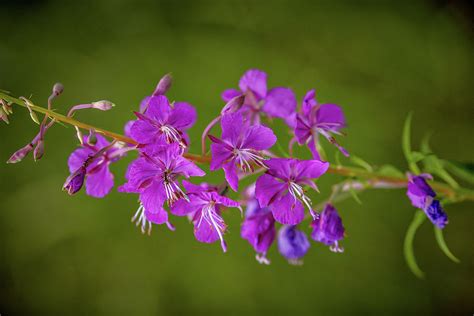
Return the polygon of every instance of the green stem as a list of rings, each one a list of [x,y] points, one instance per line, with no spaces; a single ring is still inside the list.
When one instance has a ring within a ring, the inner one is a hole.
[[[44,114],[58,122],[69,124],[88,131],[93,129],[98,133],[116,140],[137,146],[137,142],[130,138],[123,135],[100,128],[77,120],[48,109],[29,103],[29,106],[33,111]],[[400,186],[406,186],[408,182],[407,177],[396,177],[383,175],[379,174],[375,171],[370,171],[360,168],[341,166],[329,167],[328,173],[335,174],[347,177],[358,177],[375,182],[379,181]],[[443,183],[437,182],[431,182],[432,187],[438,192],[453,201],[459,202],[466,200],[474,201],[474,192],[463,188],[455,189]],[[212,157],[186,153],[183,155],[188,159],[199,163],[210,163]],[[24,101],[6,94],[0,90],[0,98],[23,107],[27,107]]]

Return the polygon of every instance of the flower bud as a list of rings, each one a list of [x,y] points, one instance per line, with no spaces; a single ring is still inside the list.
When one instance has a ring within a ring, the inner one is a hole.
[[[7,162],[7,163],[11,164],[16,163],[22,161],[31,150],[33,150],[33,144],[30,143],[17,151],[11,156]]]
[[[40,139],[37,144],[34,150],[33,155],[35,161],[37,161],[41,159],[44,153],[44,141]]]
[[[153,96],[163,95],[170,89],[172,82],[172,78],[171,74],[165,74],[160,80],[158,84],[153,93]]]
[[[91,129],[89,135],[87,137],[87,144],[91,145],[95,145],[97,143],[97,139],[96,135],[95,130]]]
[[[302,259],[309,249],[310,248],[310,244],[305,233],[297,229],[296,226],[288,226],[284,225],[280,230],[278,234],[278,249],[281,254],[287,259],[290,264],[298,265],[302,265]]]
[[[76,193],[82,188],[84,182],[86,171],[86,167],[82,166],[68,177],[65,182],[63,186],[63,190],[67,191],[68,195],[72,195]]]
[[[344,238],[345,229],[342,223],[342,220],[334,206],[330,204],[326,204],[323,210],[319,216],[310,224],[313,229],[311,234],[311,238],[326,245],[330,246],[330,250],[334,252],[343,252],[343,248],[339,246],[338,242]]]
[[[221,111],[221,115],[237,112],[235,111],[239,110],[244,103],[245,97],[244,95],[240,95],[233,98],[227,103]]]
[[[109,101],[105,100],[100,100],[102,101],[99,101],[91,103],[92,106],[90,107],[104,111],[106,111],[112,109],[115,105],[115,104]]]
[[[59,96],[63,91],[64,90],[64,86],[60,83],[56,83],[55,85],[54,83],[53,89],[52,91],[55,96]]]
[[[4,121],[5,123],[9,124],[8,114],[4,109],[3,107],[0,107],[0,119]]]

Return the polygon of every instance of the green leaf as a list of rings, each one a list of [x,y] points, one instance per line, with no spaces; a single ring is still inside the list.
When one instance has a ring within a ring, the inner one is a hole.
[[[454,161],[444,160],[443,159],[443,163],[446,169],[452,173],[452,174],[460,179],[465,181],[471,184],[474,184],[474,163],[462,163]]]
[[[341,154],[339,150],[338,150],[336,151],[335,152],[335,161],[337,166],[340,166],[341,165],[340,156]]]
[[[378,169],[378,174],[379,174],[383,176],[397,177],[402,178],[404,177],[404,173],[392,165],[387,164],[382,166]]]
[[[413,162],[411,147],[411,127],[412,113],[410,112],[407,117],[404,124],[402,138],[402,146],[403,152],[408,163],[410,170],[415,174],[419,174],[420,170],[414,161]]]
[[[417,210],[412,221],[409,226],[405,236],[404,243],[404,256],[407,264],[411,271],[419,278],[424,278],[424,273],[419,267],[416,261],[414,253],[413,244],[416,232],[421,225],[426,219],[425,215],[422,210]]]
[[[429,140],[430,136],[428,135],[424,137],[421,143],[421,148],[422,152],[426,154],[426,155],[423,161],[424,168],[426,172],[432,173],[436,175],[442,179],[447,183],[453,188],[459,188],[459,185],[453,177],[445,170],[443,161],[433,154],[429,145]]]
[[[354,155],[351,155],[350,158],[351,162],[352,162],[356,165],[361,167],[370,172],[374,171],[373,170],[372,166],[367,162],[362,159],[361,158]]]
[[[461,262],[460,261],[449,249],[444,239],[443,232],[443,230],[435,226],[434,229],[436,240],[440,248],[446,256],[454,262],[457,263]]]
[[[316,144],[315,145],[317,150],[321,157],[323,161],[327,161],[327,154],[324,148],[321,144],[319,144],[321,143],[316,141],[316,137],[315,140]]]
[[[281,144],[279,144],[281,143],[277,141],[276,143],[278,151],[279,151],[281,155],[282,155],[286,158],[289,158],[290,156],[283,148]]]
[[[424,158],[425,160],[426,155],[420,152],[414,151],[411,154],[411,158],[412,162],[416,163],[422,161]]]

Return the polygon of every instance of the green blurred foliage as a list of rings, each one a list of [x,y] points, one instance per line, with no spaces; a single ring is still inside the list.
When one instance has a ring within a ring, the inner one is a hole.
[[[473,46],[470,25],[458,6],[437,6],[431,2],[281,1],[99,1],[13,1],[0,4],[0,87],[44,105],[53,83],[62,81],[66,90],[54,105],[63,112],[71,105],[108,98],[118,105],[108,113],[93,111],[78,114],[76,118],[120,132],[143,96],[150,94],[161,75],[172,71],[175,80],[169,98],[188,101],[198,108],[199,118],[190,135],[198,153],[200,132],[223,105],[219,95],[226,88],[235,87],[243,71],[254,66],[269,72],[269,86],[284,85],[293,88],[300,99],[308,88],[317,88],[318,100],[343,105],[349,123],[348,136],[340,141],[350,151],[376,165],[388,163],[407,170],[401,149],[401,129],[407,113],[414,110],[412,136],[417,141],[428,131],[434,131],[431,147],[442,158],[460,161],[474,160],[473,118]],[[178,228],[175,232],[156,226],[151,237],[142,236],[129,220],[137,207],[135,196],[113,193],[100,201],[80,194],[71,198],[60,190],[67,173],[66,159],[76,145],[73,129],[57,126],[48,133],[45,158],[35,164],[29,159],[17,165],[0,164],[0,314],[5,315],[32,314],[63,315],[77,314],[242,315],[330,315],[471,314],[474,310],[474,269],[472,204],[449,205],[450,223],[445,231],[446,242],[462,262],[456,266],[438,250],[431,226],[426,224],[418,231],[415,248],[419,264],[426,273],[426,281],[417,280],[407,269],[402,254],[403,236],[414,212],[403,191],[375,191],[362,194],[363,206],[349,200],[338,205],[348,232],[344,255],[331,254],[327,248],[314,242],[302,268],[288,265],[273,247],[270,253],[271,267],[257,265],[251,247],[239,237],[240,214],[227,212],[229,253],[222,254],[218,244],[204,245],[194,241],[191,227],[183,217],[172,220]],[[0,161],[6,161],[15,150],[30,140],[37,130],[24,109],[16,109],[9,126],[1,125]],[[130,156],[113,167],[117,184],[121,184],[127,163],[134,158]],[[321,181],[319,199],[329,194],[329,185],[338,179],[330,175]],[[282,145],[288,140],[281,124],[277,123]],[[209,181],[220,181],[221,172],[208,176]]]

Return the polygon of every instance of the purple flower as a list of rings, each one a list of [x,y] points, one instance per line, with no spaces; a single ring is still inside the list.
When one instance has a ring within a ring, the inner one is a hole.
[[[81,167],[70,175],[66,180],[63,186],[63,190],[67,191],[69,195],[72,195],[76,193],[82,188],[84,181],[86,173],[86,167],[82,166]]]
[[[139,119],[134,122],[130,129],[130,134],[132,138],[142,145],[158,144],[159,145],[177,143],[183,148],[187,147],[188,143],[188,137],[184,132],[193,125],[197,116],[195,109],[190,104],[183,102],[176,102],[172,107],[167,98],[162,95],[148,97],[146,111],[143,113],[134,112]]]
[[[274,240],[276,235],[275,222],[270,208],[261,208],[257,200],[255,199],[249,199],[247,203],[246,215],[241,228],[241,236],[250,243],[257,253],[256,258],[258,262],[265,264],[269,264],[270,262],[266,257],[267,252]]]
[[[146,226],[151,227],[151,223],[160,224],[166,223],[169,227],[168,215],[163,206],[166,201],[170,206],[181,198],[189,199],[179,185],[179,177],[203,176],[205,173],[193,163],[180,155],[180,151],[177,144],[162,146],[155,146],[149,151],[150,155],[145,153],[129,165],[126,176],[127,182],[118,189],[122,192],[137,193],[140,195],[140,206],[132,220],[137,221],[137,225],[141,225],[142,231],[145,231]]]
[[[285,225],[280,228],[278,235],[278,250],[291,264],[298,265],[302,265],[302,259],[310,248],[310,244],[307,237],[305,233],[299,230],[298,230],[296,226],[287,226]]]
[[[409,180],[407,188],[407,195],[411,201],[412,205],[417,208],[422,209],[433,224],[440,228],[444,228],[448,221],[447,215],[444,211],[439,201],[434,199],[436,196],[436,194],[426,181],[427,179],[432,180],[432,176],[428,174],[420,174],[419,176],[415,176],[411,175],[408,176]]]
[[[109,167],[111,163],[115,162],[124,156],[126,151],[119,142],[112,145],[101,135],[95,135],[97,142],[92,146],[88,141],[90,136],[84,136],[82,146],[71,153],[68,159],[68,163],[69,171],[73,174],[82,168],[86,168],[85,181],[86,193],[91,196],[101,198],[109,193],[114,184],[114,176],[110,171]]]
[[[250,69],[242,76],[239,82],[239,86],[240,90],[231,89],[225,90],[222,94],[223,100],[227,102],[237,96],[244,94],[246,98],[241,111],[244,115],[245,120],[253,124],[260,124],[260,115],[265,114],[271,117],[283,118],[290,127],[294,127],[295,123],[295,114],[297,102],[294,94],[292,90],[284,87],[277,87],[267,91],[267,74],[261,70],[255,69]]]
[[[314,213],[311,206],[311,199],[307,196],[303,186],[308,186],[316,190],[317,188],[313,180],[319,177],[327,171],[329,163],[316,160],[304,160],[277,158],[273,158],[265,162],[268,168],[267,172],[258,178],[256,185],[256,196],[259,202],[262,207],[270,207],[274,217],[278,222],[288,225],[295,225],[304,220],[304,208],[303,203],[308,208],[311,214],[315,217]]]
[[[183,216],[189,216],[194,224],[194,234],[197,240],[204,243],[213,243],[219,239],[223,250],[226,253],[227,247],[223,237],[227,227],[221,215],[220,207],[227,207],[240,208],[239,203],[219,194],[216,187],[203,183],[198,186],[183,180],[183,185],[187,192],[188,200],[181,199],[172,206],[171,211],[174,215]]]
[[[319,155],[316,148],[315,143],[318,139],[318,135],[320,134],[327,138],[329,142],[335,145],[345,156],[349,156],[348,152],[338,144],[332,134],[341,135],[340,130],[346,126],[345,119],[342,109],[338,106],[334,104],[318,104],[315,98],[315,90],[308,91],[303,100],[301,113],[297,113],[295,133],[297,140],[300,144],[307,144],[313,154],[314,158],[319,159]]]
[[[345,229],[342,223],[342,220],[334,206],[330,204],[326,204],[324,209],[318,217],[312,221],[311,226],[313,230],[311,234],[311,238],[326,245],[330,246],[330,250],[334,252],[343,252],[343,248],[339,246],[338,242],[344,238]]]
[[[222,130],[222,140],[211,135],[209,137],[213,143],[211,146],[212,160],[210,166],[210,170],[224,169],[226,179],[230,186],[234,191],[238,191],[238,178],[236,166],[245,172],[253,171],[254,165],[265,167],[264,158],[260,151],[270,148],[276,141],[276,137],[271,129],[260,125],[249,126],[243,123],[242,114],[238,112],[224,115],[221,122]]]

